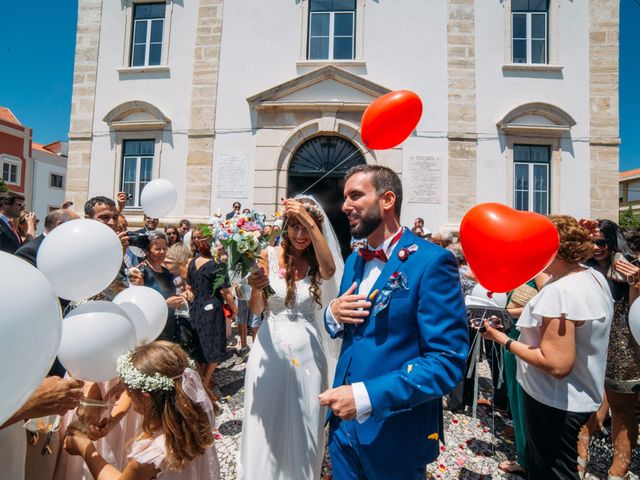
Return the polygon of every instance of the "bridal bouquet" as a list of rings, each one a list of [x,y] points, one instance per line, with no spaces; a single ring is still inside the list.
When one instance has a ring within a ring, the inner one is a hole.
[[[266,217],[263,213],[253,211],[249,213],[238,215],[228,220],[220,222],[212,228],[203,225],[201,228],[204,236],[212,239],[212,249],[218,244],[225,249],[228,257],[227,270],[232,283],[239,284],[243,281],[252,273],[258,270],[257,260],[263,248],[268,247],[268,238],[263,238],[261,234]],[[268,285],[264,290],[267,297],[276,292]],[[214,282],[214,292],[223,283],[224,277]]]

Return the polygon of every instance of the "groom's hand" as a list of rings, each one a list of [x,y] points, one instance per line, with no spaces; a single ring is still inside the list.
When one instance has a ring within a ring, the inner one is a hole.
[[[367,299],[365,295],[353,295],[357,288],[357,284],[355,281],[350,288],[345,293],[330,304],[331,312],[336,321],[342,323],[359,324],[363,322],[365,317],[369,316],[369,309],[372,305]]]
[[[327,406],[332,410],[334,414],[344,420],[351,420],[356,418],[357,414],[356,406],[352,386],[350,385],[344,385],[337,388],[329,389],[319,395],[321,405]]]

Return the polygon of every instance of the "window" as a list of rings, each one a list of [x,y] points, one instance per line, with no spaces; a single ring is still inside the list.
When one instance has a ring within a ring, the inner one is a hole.
[[[162,41],[163,37],[166,3],[144,3],[134,5],[132,43],[130,65],[134,67],[139,66],[147,66],[160,65],[162,56]]]
[[[531,211],[545,215],[549,213],[549,174],[550,152],[549,146],[531,145],[514,145],[514,208],[523,211]]]
[[[627,184],[627,203],[636,202],[640,202],[640,181],[634,181],[636,182],[631,182]]]
[[[512,63],[538,64],[544,64],[548,63],[548,0],[512,0],[511,6],[512,18],[511,33],[512,31]]]
[[[50,176],[50,187],[63,189],[63,179],[64,179],[63,175],[55,174],[51,173]]]
[[[20,185],[21,167],[21,161],[17,158],[5,156],[0,156],[0,162],[2,174],[2,180],[8,184],[16,185]]]
[[[155,140],[125,140],[123,146],[122,172],[121,179],[121,186],[120,190],[128,194],[128,198],[125,207],[139,207],[140,194],[143,189],[152,179],[152,171]]]
[[[308,60],[351,60],[355,58],[355,26],[356,0],[310,0],[309,12],[308,43]]]

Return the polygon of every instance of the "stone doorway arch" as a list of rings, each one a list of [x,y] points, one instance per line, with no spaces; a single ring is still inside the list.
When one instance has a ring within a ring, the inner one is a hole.
[[[293,153],[288,170],[287,196],[292,197],[308,190],[307,194],[312,195],[321,204],[327,215],[327,220],[331,222],[340,243],[342,254],[345,259],[350,252],[350,235],[348,222],[344,214],[341,210],[344,184],[344,175],[349,168],[357,165],[366,164],[365,157],[356,145],[342,136],[325,134],[312,137],[301,143]]]

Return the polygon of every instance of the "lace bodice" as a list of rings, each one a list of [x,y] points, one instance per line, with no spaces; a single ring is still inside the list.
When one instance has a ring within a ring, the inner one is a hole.
[[[315,311],[320,308],[313,298],[309,289],[311,285],[310,276],[296,282],[296,301],[294,307],[290,309],[286,307],[285,302],[287,288],[286,281],[284,277],[284,270],[280,271],[276,252],[273,247],[268,247],[269,278],[271,287],[276,292],[267,299],[267,312],[270,317],[277,316],[281,317],[302,316],[309,320],[313,319]]]

